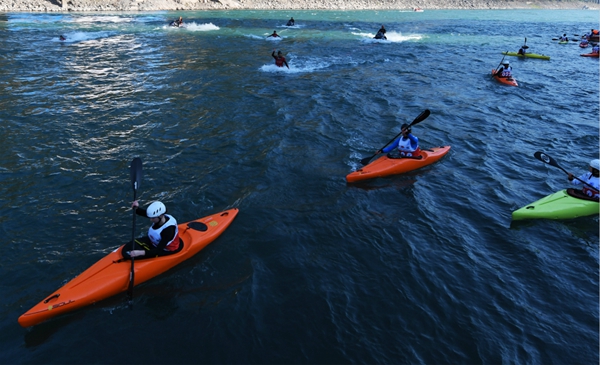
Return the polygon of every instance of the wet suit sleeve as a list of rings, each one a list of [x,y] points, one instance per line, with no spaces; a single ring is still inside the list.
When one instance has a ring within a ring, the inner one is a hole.
[[[400,138],[396,139],[392,144],[383,149],[382,150],[383,153],[387,153],[393,150],[398,147],[399,142]]]
[[[275,51],[272,52],[272,56],[276,61],[277,59],[277,58],[275,54]]]
[[[146,210],[138,207],[137,209],[136,207],[136,214],[140,216],[148,218],[147,213],[146,215]]]

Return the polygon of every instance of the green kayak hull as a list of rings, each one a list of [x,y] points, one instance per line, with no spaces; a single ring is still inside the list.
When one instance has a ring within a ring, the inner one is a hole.
[[[538,219],[568,219],[599,214],[599,203],[596,201],[576,198],[569,195],[566,190],[561,190],[532,203],[513,212],[512,216],[512,220]]]
[[[525,55],[519,54],[515,52],[502,52],[502,54],[510,56],[524,57],[529,58],[534,58],[539,59],[550,60],[550,56],[542,55],[541,54],[527,53]]]

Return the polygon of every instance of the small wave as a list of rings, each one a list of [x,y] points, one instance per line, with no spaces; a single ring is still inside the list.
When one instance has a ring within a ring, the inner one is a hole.
[[[61,34],[66,38],[64,41],[60,41],[58,37],[53,39],[58,42],[71,43],[80,42],[108,37],[110,33],[106,32],[94,32],[90,33],[86,32],[70,32]]]
[[[311,58],[305,59],[299,58],[301,59],[295,59],[293,64],[290,64],[290,60],[287,61],[290,67],[289,69],[286,67],[279,67],[274,64],[264,65],[260,68],[260,71],[272,73],[308,73],[324,69],[331,66],[332,62],[329,62],[322,59],[316,58]]]
[[[217,26],[212,23],[204,23],[198,24],[194,22],[190,22],[192,23],[184,23],[182,27],[188,30],[193,31],[209,31],[220,30],[221,28]]]
[[[89,16],[75,17],[67,21],[75,23],[119,23],[132,22],[134,19],[130,17],[108,16],[97,15],[95,16]]]
[[[351,34],[366,38],[361,41],[369,43],[397,43],[407,41],[412,41],[419,40],[423,38],[423,36],[418,34],[402,35],[402,33],[393,31],[385,33],[387,40],[381,39],[374,39],[375,33],[353,32]]]

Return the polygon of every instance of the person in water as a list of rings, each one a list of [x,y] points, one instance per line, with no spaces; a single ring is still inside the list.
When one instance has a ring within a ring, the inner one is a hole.
[[[60,41],[64,41],[67,39],[62,35],[60,35],[59,39]]]
[[[567,38],[566,34],[562,34],[564,35],[560,37],[559,40],[560,41],[568,41],[568,36]]]
[[[292,16],[291,19],[287,22],[286,26],[294,26],[295,24],[294,18]]]
[[[583,185],[582,190],[583,193],[590,197],[599,198],[600,180],[599,176],[600,174],[600,159],[595,159],[590,161],[589,168],[589,172],[585,173],[578,177],[579,180],[575,179],[571,173],[568,174],[568,180],[574,185]],[[581,181],[585,182],[584,185]]]
[[[382,39],[387,40],[387,37],[385,36],[386,30],[384,27],[384,25],[382,25],[380,29],[378,31],[374,38],[377,39]]]
[[[289,66],[286,60],[281,51],[278,51],[276,56],[275,51],[273,49],[272,56],[275,60],[276,67],[277,66],[282,68],[284,64],[289,70]]]
[[[508,78],[512,77],[512,68],[509,64],[509,62],[504,62],[502,67],[499,68],[495,74],[495,76],[506,78]]]
[[[280,39],[280,37],[276,32],[276,30],[274,30],[272,34],[268,36],[267,37],[267,38],[272,37],[277,38],[279,37]]]
[[[170,25],[173,26],[181,27],[183,24],[183,20],[181,16],[178,19],[171,22]]]
[[[401,127],[401,136],[397,139],[390,145],[381,150],[377,151],[377,154],[382,153],[387,153],[397,149],[400,157],[407,157],[420,158],[421,154],[420,151],[418,138],[411,134],[411,129],[408,124],[404,123]]]
[[[151,219],[152,225],[148,231],[148,235],[129,243],[125,244],[122,250],[122,256],[127,259],[133,257],[137,259],[145,259],[172,254],[180,251],[183,247],[183,243],[180,238],[176,219],[172,216],[166,213],[166,207],[162,202],[158,201],[153,202],[145,209],[140,209],[138,201],[132,202],[132,209],[135,209],[136,214]]]

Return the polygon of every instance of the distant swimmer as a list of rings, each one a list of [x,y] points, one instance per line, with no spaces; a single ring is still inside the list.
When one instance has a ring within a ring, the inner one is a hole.
[[[275,62],[276,66],[281,67],[285,64],[285,65],[289,70],[289,66],[286,60],[281,51],[278,51],[276,56],[275,51],[273,49],[272,56],[275,60]]]
[[[61,41],[65,41],[67,39],[62,35],[61,34],[59,38]]]
[[[286,26],[294,26],[295,24],[294,18],[292,16],[291,19],[287,22]]]
[[[383,25],[382,25],[380,29],[378,31],[374,38],[377,39],[382,39],[387,40],[387,37],[385,36],[386,30]]]
[[[276,33],[275,29],[272,34],[268,36],[267,37],[267,38],[271,37],[276,38],[282,38]]]

